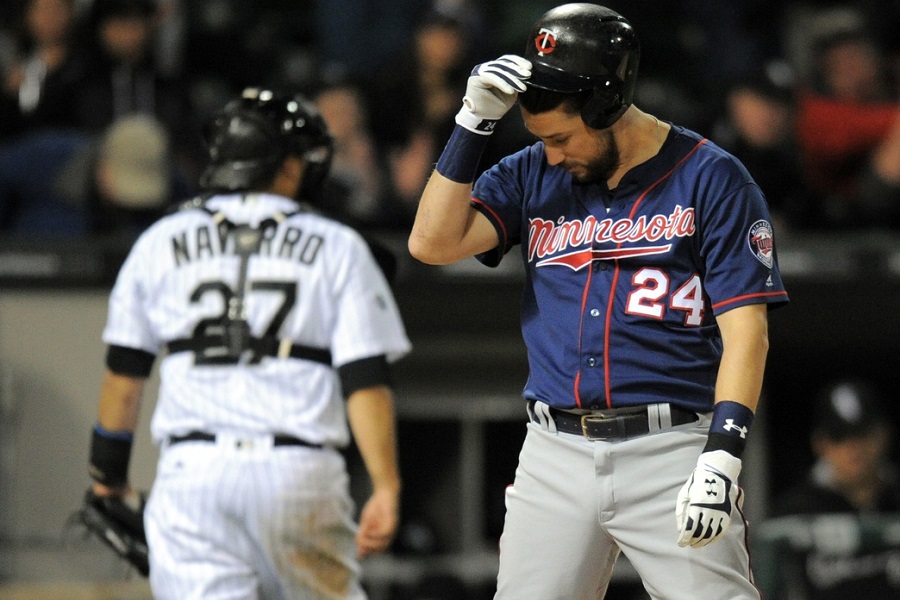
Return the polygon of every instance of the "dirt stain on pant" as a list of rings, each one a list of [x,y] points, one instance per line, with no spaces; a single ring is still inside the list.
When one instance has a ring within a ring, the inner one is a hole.
[[[292,566],[299,571],[308,574],[306,583],[324,598],[330,598],[341,599],[346,598],[350,590],[350,584],[353,577],[353,571],[337,557],[326,554],[314,548],[299,550],[292,555],[291,560]]]

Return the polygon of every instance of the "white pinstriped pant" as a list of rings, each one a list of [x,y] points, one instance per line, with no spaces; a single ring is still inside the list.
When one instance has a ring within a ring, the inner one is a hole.
[[[354,542],[356,526],[352,519],[354,508],[350,495],[344,458],[336,450],[299,447],[273,447],[263,444],[237,449],[233,443],[185,442],[163,448],[145,516],[150,554],[150,581],[155,600],[364,600]]]

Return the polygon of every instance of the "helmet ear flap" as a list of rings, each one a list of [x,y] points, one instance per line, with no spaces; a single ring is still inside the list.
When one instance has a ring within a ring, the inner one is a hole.
[[[605,129],[617,121],[627,109],[629,104],[624,101],[622,91],[622,86],[615,81],[609,79],[594,87],[591,95],[581,108],[581,117],[588,126],[595,129]]]

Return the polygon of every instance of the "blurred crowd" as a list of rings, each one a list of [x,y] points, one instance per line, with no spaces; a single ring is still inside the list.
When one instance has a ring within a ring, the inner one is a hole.
[[[316,0],[4,0],[0,9],[0,234],[7,236],[84,236],[133,235],[177,202],[196,192],[194,183],[205,159],[201,124],[245,86],[266,86],[303,92],[316,101],[334,135],[336,152],[324,206],[337,217],[362,228],[406,230],[411,223],[417,199],[450,131],[472,66],[505,53],[521,53],[532,21],[558,2],[500,0],[488,3],[465,0]],[[752,0],[681,0],[663,3],[646,0],[621,0],[607,4],[630,19],[643,42],[635,104],[648,112],[700,132],[740,158],[765,192],[778,226],[788,231],[900,230],[900,4],[895,0],[848,2]],[[503,119],[482,160],[485,167],[531,140],[518,118]]]

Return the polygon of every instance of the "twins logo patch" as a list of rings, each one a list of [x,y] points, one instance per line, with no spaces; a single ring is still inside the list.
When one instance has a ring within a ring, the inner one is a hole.
[[[768,268],[772,269],[774,258],[774,242],[772,226],[766,220],[759,220],[750,227],[748,234],[748,246],[758,260]]]

